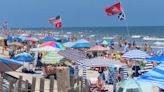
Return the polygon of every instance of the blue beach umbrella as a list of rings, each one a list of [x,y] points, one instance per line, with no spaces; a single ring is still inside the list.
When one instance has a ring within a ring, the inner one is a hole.
[[[23,52],[25,53],[22,53],[15,55],[13,59],[18,61],[27,62],[32,62],[34,59],[34,57],[30,54]]]
[[[164,62],[164,56],[156,56],[148,58],[146,60],[151,62],[155,62],[160,63]]]
[[[76,48],[90,48],[91,46],[91,44],[89,43],[90,42],[84,39],[82,39],[77,41],[76,41],[74,45],[71,47]]]
[[[50,36],[47,36],[43,39],[39,40],[40,43],[42,43],[50,41],[56,41],[56,39]]]

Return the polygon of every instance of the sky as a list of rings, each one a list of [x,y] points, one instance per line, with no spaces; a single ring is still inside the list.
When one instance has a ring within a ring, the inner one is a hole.
[[[49,24],[48,19],[55,16],[60,15],[62,19],[63,23],[63,27],[84,27],[105,26],[164,26],[164,0],[0,0],[0,23],[1,23],[7,20],[10,27],[51,27],[53,26]],[[105,12],[105,7],[109,6],[116,3],[121,2],[122,7],[127,17],[127,21],[119,21],[117,17],[118,16],[107,16]]]

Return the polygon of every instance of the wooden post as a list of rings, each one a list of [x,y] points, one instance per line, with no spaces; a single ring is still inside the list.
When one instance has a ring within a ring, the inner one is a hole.
[[[57,88],[58,92],[68,92],[69,89],[71,89],[70,86],[70,77],[69,68],[67,67],[57,67],[56,73],[57,77]]]
[[[32,80],[31,92],[34,92],[35,91],[36,79],[37,78],[33,77]]]
[[[44,78],[40,78],[40,92],[44,92],[44,82],[45,84]]]
[[[3,84],[2,86],[3,82],[3,78],[1,77],[0,77],[0,92],[3,92]]]
[[[9,82],[9,88],[8,92],[13,92],[14,91],[14,87],[13,86],[14,82],[15,81],[11,80]]]
[[[17,87],[18,92],[22,92],[21,91],[22,86],[21,88],[22,82],[22,76],[19,76],[18,85],[18,89]]]
[[[25,87],[24,91],[27,92],[29,91],[29,83],[27,79],[25,82]]]
[[[54,76],[50,76],[50,92],[54,92]]]

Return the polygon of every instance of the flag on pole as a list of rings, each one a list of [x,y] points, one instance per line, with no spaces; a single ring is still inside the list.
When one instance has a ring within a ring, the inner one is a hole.
[[[61,16],[55,16],[57,17],[53,17],[49,19],[50,24],[56,26],[56,28],[61,28],[62,26],[62,21],[60,17]]]
[[[126,17],[124,12],[122,12],[118,14],[118,19],[121,20],[126,20]]]
[[[105,12],[106,12],[108,16],[113,16],[114,15],[122,12],[122,10],[120,2],[117,3],[111,6],[109,6],[105,8]]]

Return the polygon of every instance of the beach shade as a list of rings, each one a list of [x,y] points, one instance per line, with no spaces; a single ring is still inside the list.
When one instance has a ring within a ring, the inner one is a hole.
[[[0,73],[3,73],[9,71],[14,71],[21,67],[23,64],[20,62],[13,60],[10,59],[10,60],[4,58],[0,58],[0,67],[1,65],[0,69]]]
[[[26,34],[20,34],[20,36],[25,37],[30,37],[31,35],[32,34],[28,34],[24,33]]]
[[[164,57],[164,49],[159,49],[161,50],[155,50],[151,53],[155,56],[162,56],[163,55]]]
[[[50,36],[46,36],[46,37],[38,41],[41,43],[47,42],[50,41],[56,41],[56,39]]]
[[[54,52],[51,52],[49,53],[44,57],[41,59],[41,62],[44,64],[56,64],[60,63],[63,58],[64,60],[64,57]]]
[[[5,38],[4,37],[0,37],[0,41],[4,40]]]
[[[101,40],[96,43],[99,45],[109,45],[109,42],[105,40]]]
[[[7,41],[11,42],[14,41],[14,36],[9,35],[7,38]]]
[[[21,42],[27,41],[27,37],[19,36],[20,37],[16,37],[16,41]]]
[[[97,45],[92,47],[88,50],[91,51],[106,51],[110,49]]]
[[[89,58],[86,56],[84,56],[86,55],[78,50],[74,49],[69,49],[65,50],[62,50],[57,53],[71,60],[76,61],[87,59]]]
[[[153,56],[155,57],[146,58],[147,61],[151,62],[155,62],[160,63],[164,62],[164,56]]]
[[[144,82],[145,81],[153,84],[163,89],[164,89],[164,63],[162,63],[160,64],[152,69],[152,70],[149,71],[139,77],[139,80],[142,80]]]
[[[23,47],[23,44],[18,42],[12,42],[7,44],[10,46],[14,46]]]
[[[22,53],[15,55],[13,59],[17,61],[27,62],[31,62],[35,59],[34,58],[31,54],[23,52],[24,53]]]
[[[62,44],[58,42],[50,41],[48,42],[46,42],[39,45],[41,47],[47,46],[51,46],[62,50],[65,50],[67,48]]]
[[[153,90],[153,85],[149,83],[146,82],[142,82],[135,79],[130,79],[132,78],[125,80],[118,84],[117,87],[116,92],[158,92]]]
[[[122,55],[124,56],[121,57],[131,60],[144,60],[146,58],[150,57],[146,52],[139,50],[131,50],[129,51]]]
[[[95,58],[82,60],[78,61],[79,64],[84,65],[87,67],[120,67],[126,65],[120,62],[110,60],[103,57],[97,57]]]
[[[56,52],[60,51],[60,49],[50,46],[43,46],[45,47],[32,48],[31,47],[30,51],[35,52]]]
[[[89,43],[90,42],[84,39],[82,39],[75,42],[75,44],[71,47],[74,48],[90,48],[91,46],[91,44]]]
[[[71,47],[76,43],[74,42],[67,42],[63,44],[65,47]]]

